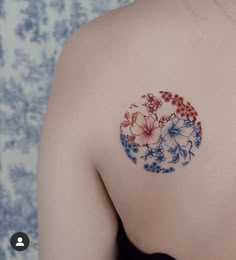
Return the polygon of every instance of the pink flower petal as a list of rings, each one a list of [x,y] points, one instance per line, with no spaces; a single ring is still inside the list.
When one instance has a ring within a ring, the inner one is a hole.
[[[153,128],[153,126],[155,119],[153,117],[149,116],[147,117],[145,117],[147,123],[145,124],[147,124],[147,128],[150,130],[154,129]]]
[[[149,144],[154,144],[158,142],[159,141],[160,133],[160,128],[156,128],[152,131],[152,135],[151,133],[148,143]]]
[[[135,141],[135,143],[141,146],[147,145],[149,140],[149,138],[150,136],[145,134],[141,134],[143,135],[136,136]]]
[[[128,140],[132,142],[135,140],[135,136],[128,136]]]
[[[121,123],[123,127],[126,127],[131,124],[129,121],[124,121]]]
[[[155,128],[159,127],[159,122],[156,120],[155,119],[153,126],[153,128]]]
[[[130,116],[129,112],[126,112],[124,116],[127,120],[131,117]]]
[[[136,120],[135,123],[141,127],[147,129],[147,123],[143,114],[139,112],[137,112]]]
[[[145,132],[143,128],[136,124],[135,124],[131,126],[130,129],[131,133],[134,135],[140,135],[145,133],[143,132]]]
[[[137,112],[133,113],[132,112],[131,119],[132,123],[134,123],[136,121],[137,113]]]

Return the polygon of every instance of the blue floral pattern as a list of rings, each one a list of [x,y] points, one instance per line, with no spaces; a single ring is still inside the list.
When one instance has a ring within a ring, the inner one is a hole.
[[[146,160],[149,158],[154,158],[157,163],[161,163],[166,161],[166,157],[170,157],[165,155],[167,153],[171,154],[172,158],[169,162],[174,164],[178,163],[182,158],[183,160],[182,165],[187,165],[191,159],[191,157],[195,155],[192,150],[193,144],[198,148],[200,145],[201,141],[199,129],[190,121],[186,119],[182,119],[175,117],[166,124],[163,128],[161,132],[161,136],[158,145],[154,148],[149,147],[146,149],[145,156],[140,156]],[[169,171],[171,172],[175,170]]]
[[[0,193],[0,260],[9,260],[18,259],[27,260],[38,259],[37,207],[36,202],[36,163],[40,133],[55,68],[59,55],[65,43],[74,31],[84,24],[90,21],[102,13],[132,2],[131,0],[117,0],[105,1],[83,0],[0,0],[0,21],[1,25],[0,40],[0,147],[0,168],[1,172]],[[9,242],[10,235],[18,231],[26,232],[30,238],[30,247],[25,251],[18,253],[11,249]],[[136,148],[128,145],[127,152],[135,154]]]

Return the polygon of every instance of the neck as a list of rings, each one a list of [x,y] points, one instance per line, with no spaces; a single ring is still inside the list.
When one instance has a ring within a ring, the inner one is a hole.
[[[154,7],[155,5],[158,9],[161,6],[174,6],[185,5],[192,13],[199,17],[205,18],[216,15],[218,19],[221,16],[227,18],[225,17],[232,18],[232,17],[236,20],[236,1],[234,0],[174,0],[176,1],[170,0],[135,0],[136,3],[138,3],[142,4],[147,7],[150,5],[151,7],[155,9]]]
[[[228,18],[233,19],[236,21],[236,1],[234,0],[182,0],[188,8],[190,8],[193,12],[199,16],[205,17],[212,16],[216,15],[218,17],[222,15],[223,15]]]

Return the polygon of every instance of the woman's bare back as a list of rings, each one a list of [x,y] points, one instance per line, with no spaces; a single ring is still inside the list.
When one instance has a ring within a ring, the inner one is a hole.
[[[104,30],[113,35],[105,38],[108,49],[107,59],[102,57],[103,65],[100,76],[95,80],[101,89],[100,95],[96,92],[97,109],[96,132],[97,136],[94,156],[97,168],[112,201],[123,222],[128,237],[138,248],[147,253],[164,252],[182,260],[193,259],[236,259],[235,245],[236,241],[236,214],[235,199],[236,195],[235,152],[236,137],[235,102],[236,97],[235,60],[236,26],[221,14],[220,19],[210,13],[209,18],[205,20],[195,16],[179,1],[149,1],[141,1],[129,7],[123,12],[115,14],[111,25],[106,24]],[[168,174],[146,172],[142,161],[138,156],[136,165],[127,157],[119,139],[120,125],[126,112],[131,104],[139,102],[142,95],[152,93],[157,96],[164,90],[182,96],[193,105],[202,124],[202,142],[195,157],[184,167],[178,166],[176,171]]]
[[[41,253],[48,259],[68,257],[71,251],[71,259],[76,259],[81,251],[80,259],[94,259],[94,251],[98,259],[111,259],[116,232],[115,215],[117,211],[122,220],[129,239],[141,250],[147,253],[163,252],[181,260],[197,260],[236,259],[236,214],[235,199],[236,195],[235,154],[236,135],[235,104],[236,94],[235,63],[236,26],[219,8],[210,1],[201,4],[191,0],[206,19],[199,17],[184,5],[183,1],[155,0],[140,0],[135,3],[101,16],[79,30],[68,44],[59,65],[49,106],[42,140],[39,166],[40,220]],[[147,163],[156,162],[163,169],[169,164],[176,171],[165,172],[161,170],[156,172],[146,171],[144,158],[146,150],[156,144],[160,144],[160,139],[155,139],[154,133],[167,139],[168,131],[163,132],[173,118],[159,120],[162,114],[171,115],[170,110],[166,109],[176,94],[184,98],[184,108],[189,101],[197,114],[187,116],[177,112],[173,115],[181,119],[190,117],[192,123],[197,125],[195,133],[182,124],[179,128],[184,137],[177,140],[176,134],[171,141],[164,140],[165,155],[172,156],[174,147],[168,151],[167,147],[169,143],[183,144],[190,135],[193,146],[200,131],[199,121],[202,126],[202,134],[199,147],[195,146],[194,155],[190,160],[185,158],[185,152],[163,163],[160,158],[148,157]],[[120,139],[120,129],[130,131],[130,139],[138,149],[129,159]],[[153,107],[149,112],[147,97],[150,93],[162,101],[162,108]],[[70,239],[59,248],[56,242],[65,232]],[[165,101],[160,91],[166,91],[172,94],[171,100]],[[96,176],[101,176],[103,187]],[[98,175],[94,174],[92,166],[96,168]],[[88,245],[92,241],[93,251]],[[92,232],[100,226],[99,232]],[[183,167],[185,160],[190,162]],[[149,126],[144,126],[144,119]],[[99,247],[102,253],[98,256]],[[80,246],[79,253],[75,249]],[[70,215],[70,221],[65,221]]]

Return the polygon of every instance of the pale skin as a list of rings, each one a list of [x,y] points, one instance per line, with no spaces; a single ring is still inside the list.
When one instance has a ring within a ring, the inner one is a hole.
[[[236,129],[235,110],[236,88],[235,70],[236,66],[236,23],[231,19],[212,1],[203,1],[189,0],[194,13],[184,5],[182,0],[141,1],[105,14],[79,29],[68,41],[59,59],[49,100],[41,136],[38,165],[39,249],[40,260],[57,259],[115,260],[117,252],[116,238],[117,230],[117,212],[122,219],[126,232],[130,239],[138,248],[147,253],[163,252],[181,260],[197,260],[236,259],[236,209],[235,205],[236,189],[235,159]],[[203,140],[197,156],[188,166],[179,169],[172,175],[149,175],[141,168],[131,162],[124,153],[119,140],[119,126],[127,106],[143,93],[150,92],[154,93],[163,89],[182,94],[193,103],[197,109],[203,125]],[[219,1],[232,14],[236,14],[236,4],[232,1]]]

